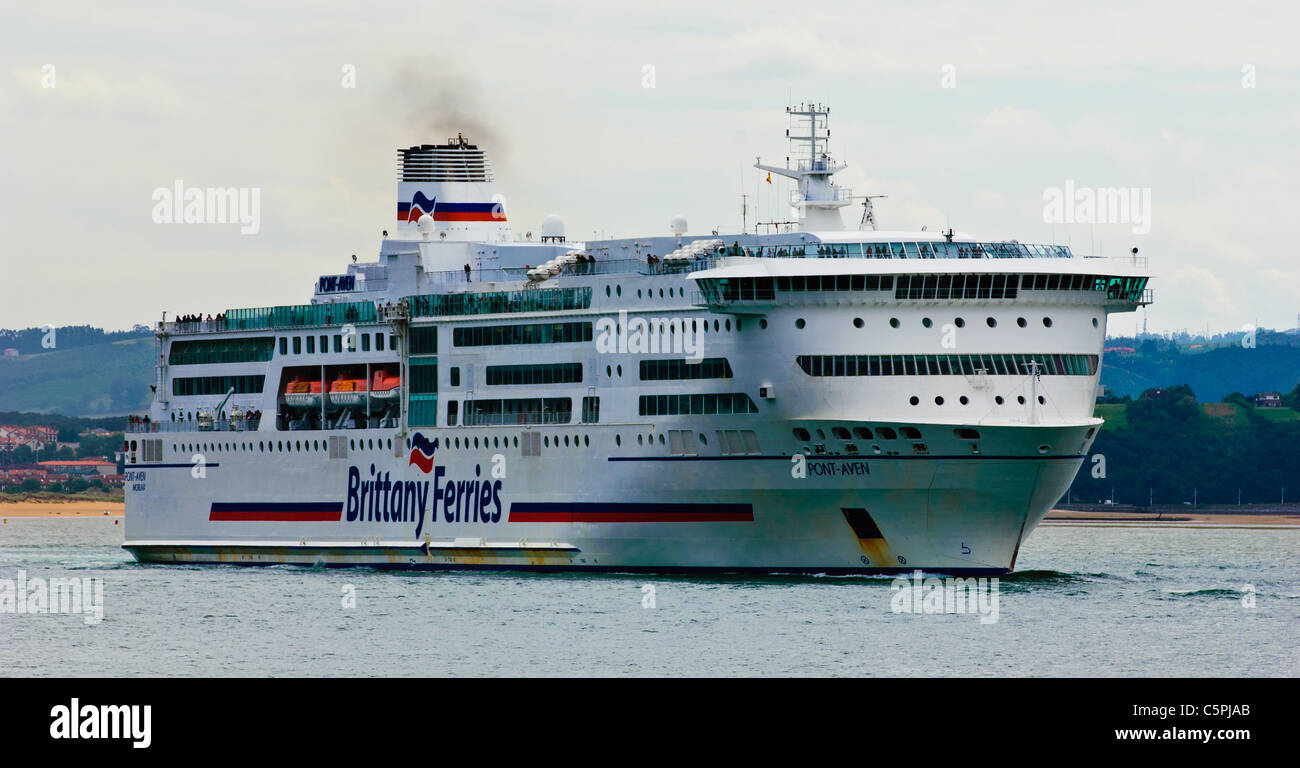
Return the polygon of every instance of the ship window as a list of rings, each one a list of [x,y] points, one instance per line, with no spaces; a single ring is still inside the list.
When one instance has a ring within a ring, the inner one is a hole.
[[[988,327],[992,328],[996,327],[997,323],[996,319],[990,316],[986,318],[986,323]]]
[[[911,396],[909,399],[909,403],[914,406],[919,405],[919,398],[916,396]]]
[[[458,417],[458,401],[453,400],[448,401],[447,410],[447,426],[456,426]]]
[[[843,427],[837,426],[832,428],[832,432],[838,440],[851,440],[849,430]]]
[[[361,334],[361,351],[366,352],[370,351],[370,334]]]
[[[1050,328],[1053,322],[1050,317],[1044,317],[1042,321],[1044,326]]]
[[[856,438],[863,440],[871,440],[873,437],[871,430],[865,427],[859,426],[853,428],[853,433]]]
[[[801,441],[807,441],[811,440],[811,435],[806,428],[794,428],[793,433],[796,438]]]
[[[321,353],[324,354],[328,353],[329,349],[329,337],[326,335],[320,335],[319,338],[319,348]]]
[[[315,337],[311,336],[306,336],[306,352],[309,354],[315,354]]]
[[[797,318],[795,322],[796,329],[803,329],[806,324],[805,320],[802,318]]]
[[[921,439],[921,433],[914,427],[906,426],[901,428],[899,430],[904,437],[908,439],[917,440]]]
[[[897,434],[893,428],[889,427],[878,427],[876,431],[879,438],[886,440],[892,440],[897,439]]]
[[[384,351],[385,334],[381,333],[375,333],[375,347],[376,351]]]
[[[279,353],[282,355],[288,355],[287,339],[286,337],[279,337]]]

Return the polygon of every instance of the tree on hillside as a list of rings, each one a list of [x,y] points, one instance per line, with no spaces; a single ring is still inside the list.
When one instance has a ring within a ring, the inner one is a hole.
[[[1290,392],[1283,396],[1283,405],[1294,410],[1300,411],[1300,384],[1297,384]]]

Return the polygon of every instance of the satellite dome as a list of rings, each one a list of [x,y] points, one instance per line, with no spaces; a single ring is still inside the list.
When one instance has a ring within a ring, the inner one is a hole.
[[[544,238],[561,238],[565,237],[565,226],[561,217],[555,214],[549,214],[543,220],[541,226],[541,236]]]
[[[674,216],[670,223],[670,231],[675,235],[679,236],[686,233],[687,229],[687,219],[682,215]]]
[[[430,214],[426,213],[419,217],[417,225],[420,232],[425,233],[431,233],[435,227],[435,223],[433,218]]]

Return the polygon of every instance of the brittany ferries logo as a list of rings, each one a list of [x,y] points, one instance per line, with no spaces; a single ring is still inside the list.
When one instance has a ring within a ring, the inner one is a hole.
[[[435,221],[459,222],[472,221],[506,221],[503,204],[499,202],[481,203],[438,203],[435,197],[429,198],[417,189],[410,202],[398,202],[398,221],[415,223],[426,213],[431,214]]]
[[[434,449],[430,442],[421,433],[417,432],[412,437],[412,448],[409,458],[408,466],[413,465],[420,469],[421,473],[428,474],[432,471],[434,463]]]

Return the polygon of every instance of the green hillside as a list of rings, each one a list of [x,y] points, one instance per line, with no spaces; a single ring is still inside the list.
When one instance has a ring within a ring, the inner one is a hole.
[[[154,360],[156,341],[150,336],[21,356],[18,360],[0,360],[0,411],[19,411],[63,414],[73,416],[100,416],[117,415],[145,409],[150,401],[150,385],[154,380]]]
[[[1267,503],[1280,501],[1283,487],[1300,495],[1300,413],[1290,408],[1258,408],[1237,397],[1235,402],[1198,403],[1194,392],[1186,386],[1169,386],[1164,397],[1157,399],[1139,399],[1127,404],[1098,404],[1095,414],[1107,420],[1070,490],[1074,501],[1092,502],[1114,496],[1117,503],[1145,505],[1150,498],[1157,504],[1182,503],[1196,497],[1200,503],[1236,504],[1239,490],[1243,503]],[[1105,457],[1106,477],[1093,477],[1098,465],[1090,458],[1099,454]],[[1300,397],[1300,386],[1286,395],[1289,403]]]
[[[1176,382],[1188,384],[1202,401],[1217,401],[1234,392],[1250,395],[1263,391],[1287,392],[1300,382],[1300,347],[1293,344],[1294,339],[1277,334],[1261,338],[1255,348],[1243,348],[1240,343],[1222,344],[1212,348],[1191,348],[1165,343],[1144,342],[1136,354],[1108,353],[1104,355],[1101,382],[1115,396],[1138,397],[1142,391]],[[1107,345],[1116,345],[1116,340],[1109,340]]]

